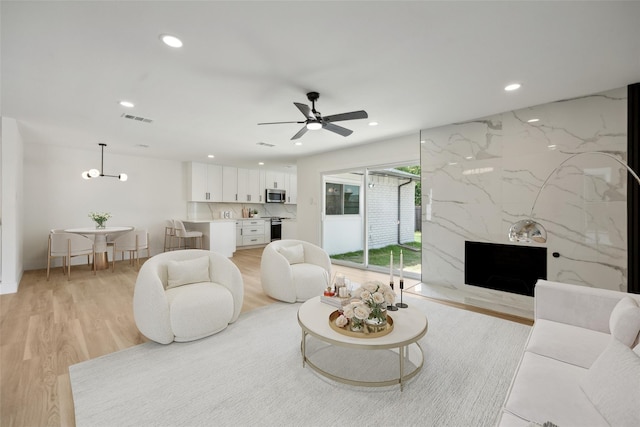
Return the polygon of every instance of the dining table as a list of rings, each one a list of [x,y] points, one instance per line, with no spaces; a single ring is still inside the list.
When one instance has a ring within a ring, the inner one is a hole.
[[[69,228],[64,230],[65,232],[79,234],[87,236],[95,236],[94,241],[95,255],[94,262],[96,270],[108,269],[107,237],[107,236],[112,235],[116,236],[134,229],[132,226],[112,226],[101,228],[91,227]]]

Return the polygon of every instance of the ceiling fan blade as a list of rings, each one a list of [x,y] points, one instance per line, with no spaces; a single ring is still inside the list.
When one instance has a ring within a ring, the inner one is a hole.
[[[292,140],[297,139],[304,135],[307,131],[308,130],[306,126],[306,125],[295,134],[291,139]]]
[[[309,107],[305,104],[298,103],[294,102],[294,104],[302,113],[306,118],[315,119],[315,115],[314,115]]]
[[[325,129],[346,137],[353,133],[353,131],[337,125],[330,123],[326,122],[324,123],[323,124],[323,129]]]
[[[285,124],[298,123],[296,124],[307,123],[304,121],[285,121],[283,122],[272,122],[258,123],[258,125],[262,125],[279,124]]]
[[[359,119],[363,119],[368,118],[367,112],[363,110],[359,110],[361,111],[356,111],[323,117],[324,120],[331,122],[350,120]]]

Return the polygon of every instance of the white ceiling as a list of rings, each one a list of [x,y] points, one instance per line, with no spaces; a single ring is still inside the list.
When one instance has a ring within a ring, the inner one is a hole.
[[[282,167],[302,156],[414,133],[418,144],[419,130],[528,106],[584,95],[640,82],[640,2],[460,2],[340,1],[178,2],[158,1],[48,2],[1,1],[2,114],[20,121],[24,141],[98,150],[98,142],[108,143],[108,152],[253,167],[263,160],[267,167]],[[293,101],[308,104],[306,92],[320,91],[317,109],[326,115],[364,109],[380,126],[368,126],[369,119],[337,123],[355,131],[346,138],[324,130],[309,132],[300,139],[302,146],[294,146],[290,138],[302,127],[297,124],[258,126],[257,122],[303,120]],[[170,49],[159,41],[160,33],[176,34],[185,43],[181,49]],[[150,124],[123,119],[123,113],[154,119]],[[518,92],[508,93],[502,88],[514,80],[523,84]],[[122,98],[137,104],[132,110],[117,105]],[[258,142],[274,144],[273,148],[258,146]]]

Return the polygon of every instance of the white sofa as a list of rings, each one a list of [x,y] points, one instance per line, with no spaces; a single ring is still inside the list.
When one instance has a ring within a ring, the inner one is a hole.
[[[548,425],[589,427],[604,426],[640,426],[640,347],[637,340],[640,327],[640,295],[539,280],[535,289],[535,322],[509,390],[498,423],[499,427]]]
[[[290,239],[272,241],[264,250],[261,259],[261,281],[264,292],[272,298],[289,303],[302,302],[319,295],[326,289],[330,281],[331,273],[331,263],[328,253],[321,248],[305,241]]]
[[[209,251],[196,249],[166,252],[153,256],[145,262],[140,270],[135,284],[133,302],[134,318],[139,331],[148,338],[162,344],[168,344],[174,341],[181,342],[196,340],[216,333],[224,329],[238,318],[242,308],[244,295],[243,279],[239,270],[235,264],[223,255]]]

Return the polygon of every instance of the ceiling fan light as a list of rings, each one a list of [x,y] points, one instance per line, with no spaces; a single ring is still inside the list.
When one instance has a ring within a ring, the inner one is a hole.
[[[320,122],[316,121],[312,121],[308,123],[307,122],[306,126],[308,130],[318,130],[322,128],[322,124]]]
[[[101,174],[100,173],[97,169],[90,169],[88,173],[89,176],[93,178],[97,177]]]
[[[82,174],[82,177],[87,180],[91,178],[88,171],[84,171]]]
[[[123,173],[118,176],[119,180],[125,182],[123,181],[127,181],[128,177],[127,174]]]

